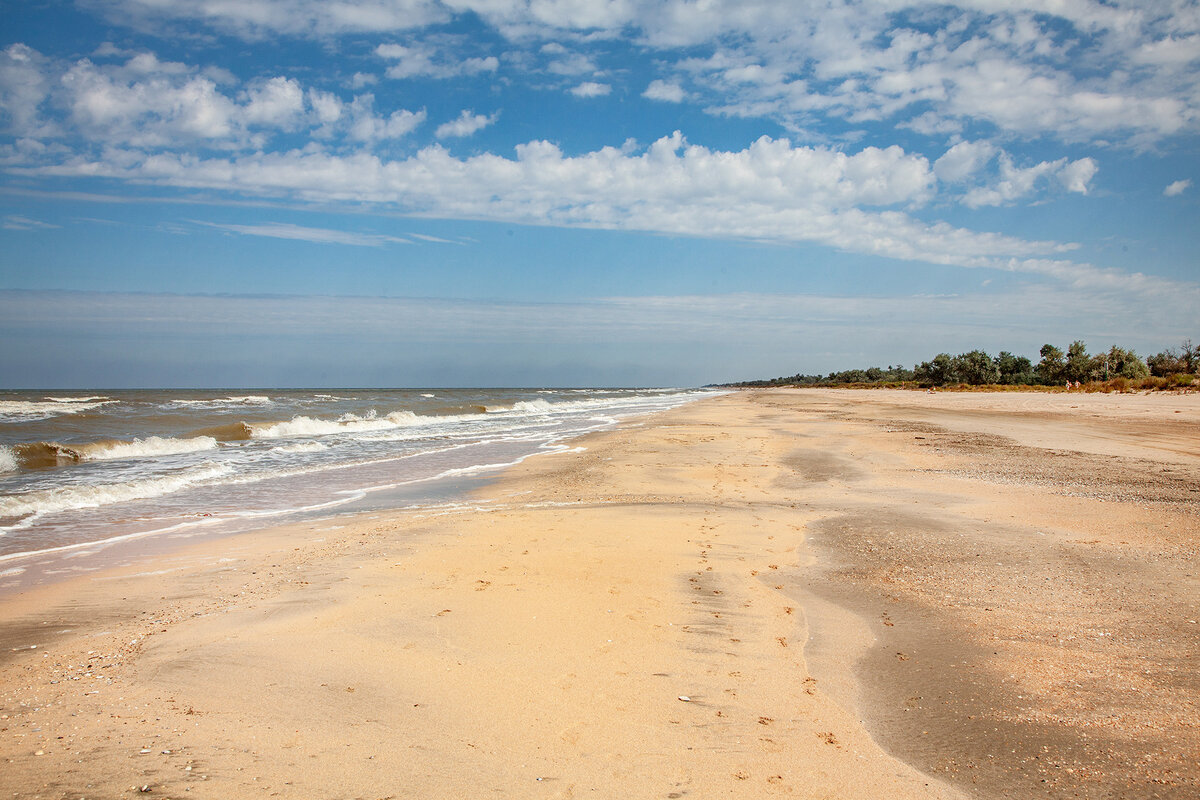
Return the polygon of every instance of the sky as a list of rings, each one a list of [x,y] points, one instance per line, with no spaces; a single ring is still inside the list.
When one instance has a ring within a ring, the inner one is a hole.
[[[0,388],[312,386],[679,386],[915,362],[978,348],[1036,356],[1040,345],[1084,340],[1093,352],[1118,344],[1149,356],[1200,332],[1200,4],[1195,0],[878,0],[79,0],[0,3]]]

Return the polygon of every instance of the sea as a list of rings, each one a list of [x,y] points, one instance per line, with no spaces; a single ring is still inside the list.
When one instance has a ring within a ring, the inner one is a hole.
[[[21,562],[33,556],[87,550],[139,538],[196,533],[234,533],[306,518],[451,502],[471,477],[486,476],[530,457],[573,449],[572,438],[609,428],[628,418],[678,407],[709,392],[693,389],[275,389],[269,390],[142,390],[67,392],[0,391],[0,579],[22,571]]]

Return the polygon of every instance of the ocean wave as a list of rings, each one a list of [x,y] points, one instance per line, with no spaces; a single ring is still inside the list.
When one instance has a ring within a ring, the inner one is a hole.
[[[391,429],[416,424],[423,419],[412,412],[403,410],[393,412],[381,418],[372,413],[363,416],[347,413],[335,420],[320,419],[304,416],[297,416],[288,421],[266,424],[248,425],[252,438],[261,439],[304,437]]]
[[[555,410],[555,404],[541,398],[529,401],[519,401],[513,405],[512,411],[516,412],[533,413],[549,413]]]
[[[171,493],[228,475],[232,470],[229,466],[208,461],[202,465],[165,476],[108,484],[62,486],[0,497],[0,518],[13,518],[102,506],[127,501],[152,498]]]
[[[8,400],[0,400],[0,418],[35,420],[57,416],[75,414],[105,405],[120,402],[117,400],[88,398],[86,401],[82,399],[61,398],[42,401]]]
[[[207,436],[179,439],[175,438],[151,436],[127,441],[103,442],[81,446],[84,460],[104,460],[139,457],[170,455],[216,449],[219,445],[215,438]]]
[[[0,446],[0,473],[17,471],[18,467],[18,462],[16,454],[10,447],[4,446]]]
[[[248,395],[244,396],[233,396],[221,398],[185,400],[184,399],[171,401],[171,405],[187,407],[217,407],[250,405],[255,406],[263,406],[273,404],[273,400],[269,396],[257,395]]]
[[[39,442],[17,445],[11,449],[16,464],[27,468],[48,467],[80,462],[169,455],[215,449],[218,445],[216,439],[208,436],[180,439],[153,436],[143,439],[135,439],[131,441],[109,440],[89,443],[65,444],[54,442]]]
[[[243,422],[237,422],[224,425],[205,428],[192,431],[191,436],[196,438],[203,437],[211,437],[219,441],[244,441],[252,438],[253,432],[250,425]]]
[[[104,400],[111,400],[106,396],[72,397],[62,397],[46,396],[43,400],[59,403],[85,403]]]

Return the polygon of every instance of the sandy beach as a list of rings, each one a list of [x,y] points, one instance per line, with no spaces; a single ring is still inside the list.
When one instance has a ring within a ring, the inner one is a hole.
[[[641,797],[953,798],[976,797],[1186,798],[1200,791],[1200,394],[1125,395],[769,390],[709,398],[579,439],[574,451],[532,458],[480,487],[466,505],[342,517],[203,542],[114,569],[0,598],[0,797],[334,798]]]

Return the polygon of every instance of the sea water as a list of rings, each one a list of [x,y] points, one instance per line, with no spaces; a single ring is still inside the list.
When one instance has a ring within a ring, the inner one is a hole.
[[[612,426],[625,417],[677,407],[704,393],[680,389],[322,389],[318,390],[156,390],[68,392],[0,392],[0,575],[31,555],[61,552],[170,532],[247,530],[309,516],[358,511],[436,497],[453,480],[495,471],[531,456],[569,449],[568,439]]]

